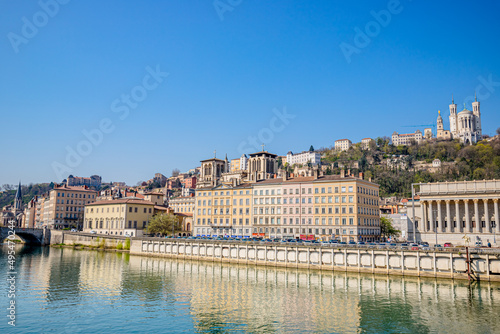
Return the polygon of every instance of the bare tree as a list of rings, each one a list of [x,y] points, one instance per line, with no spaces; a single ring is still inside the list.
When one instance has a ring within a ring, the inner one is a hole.
[[[500,127],[499,128],[498,127],[496,131],[497,135],[500,135]]]
[[[175,177],[179,176],[180,172],[181,171],[177,168],[176,168],[172,170],[172,176]]]

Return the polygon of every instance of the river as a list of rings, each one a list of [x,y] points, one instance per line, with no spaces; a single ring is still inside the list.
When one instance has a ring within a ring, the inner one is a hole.
[[[500,283],[473,283],[469,288],[468,282],[411,277],[385,276],[339,272],[326,272],[193,261],[135,256],[123,253],[103,252],[16,245],[15,298],[8,297],[10,283],[5,278],[1,280],[0,307],[3,313],[0,319],[0,333],[206,333],[246,332],[255,333],[500,333]],[[8,273],[7,248],[4,244],[0,249],[1,256],[0,273],[6,278]],[[15,299],[15,327],[8,324],[9,301]]]

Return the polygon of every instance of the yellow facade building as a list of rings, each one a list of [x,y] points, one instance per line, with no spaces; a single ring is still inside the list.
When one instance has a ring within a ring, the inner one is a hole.
[[[155,203],[139,199],[135,199],[125,198],[126,199],[108,200],[91,203],[86,205],[83,231],[89,233],[104,234],[122,236],[139,237],[143,235],[149,221],[155,212]]]
[[[242,237],[256,236],[270,238],[328,239],[335,238],[345,241],[375,241],[380,237],[379,200],[379,185],[353,176],[329,175],[325,176],[300,177],[289,179],[277,178],[236,186],[222,184],[216,187],[196,188],[196,196],[193,235],[214,235],[225,236],[230,235]]]

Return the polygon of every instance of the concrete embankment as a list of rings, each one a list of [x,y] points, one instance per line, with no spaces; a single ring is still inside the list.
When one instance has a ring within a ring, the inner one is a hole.
[[[442,250],[444,251],[338,247],[311,245],[294,245],[274,243],[263,244],[258,242],[232,242],[209,240],[196,240],[149,238],[130,238],[130,254],[145,256],[167,257],[200,261],[223,262],[269,266],[316,269],[320,270],[358,272],[379,274],[458,279],[468,279],[467,257],[464,249]],[[470,268],[473,279],[484,281],[495,281],[500,282],[500,253],[487,249],[485,250],[471,250],[470,257]],[[80,245],[94,247],[104,244],[103,248],[116,248],[120,243],[124,247],[127,237],[53,231],[50,244]]]
[[[95,234],[85,233],[77,233],[65,231],[52,230],[51,234],[51,238],[50,245],[59,244],[71,245],[75,244],[90,247],[101,246],[104,248],[116,248],[120,242],[122,246],[124,246],[127,238],[122,236],[115,236]]]
[[[264,244],[253,242],[227,242],[211,240],[178,240],[155,238],[133,238],[131,242],[130,254],[149,256],[155,256],[207,261],[213,261],[272,266],[315,269],[333,271],[344,271],[394,275],[447,278],[452,279],[468,279],[466,250],[440,251],[407,250],[364,248],[336,247],[313,245]],[[480,253],[472,251],[470,255],[470,265],[472,276],[476,280],[500,282],[500,253]]]

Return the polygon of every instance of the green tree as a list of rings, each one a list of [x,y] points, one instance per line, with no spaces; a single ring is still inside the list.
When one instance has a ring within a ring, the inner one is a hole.
[[[394,236],[398,236],[401,232],[401,231],[394,228],[392,224],[392,218],[382,217],[380,219],[380,223],[381,235],[387,238]]]
[[[311,145],[309,150],[310,152],[314,152],[314,148],[313,145]]]
[[[170,234],[171,235],[175,234],[175,233],[180,231],[181,229],[178,219],[174,214],[155,214],[150,220],[147,229],[148,233],[155,234],[160,234],[161,236]]]

